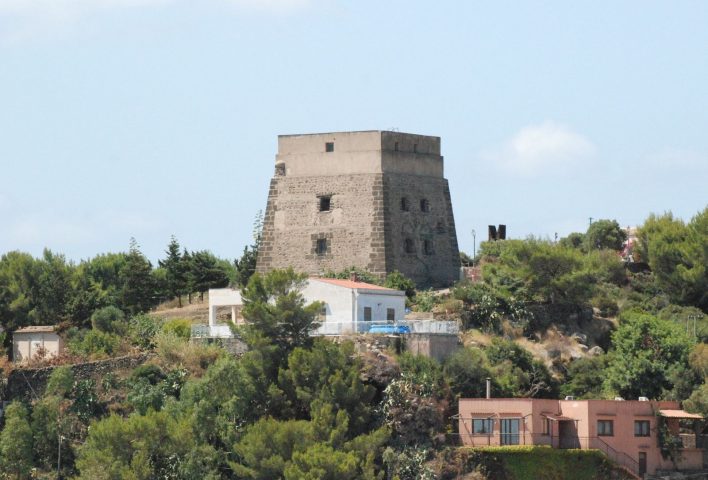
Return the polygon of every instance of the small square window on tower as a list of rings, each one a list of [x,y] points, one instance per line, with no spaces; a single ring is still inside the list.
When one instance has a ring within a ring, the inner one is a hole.
[[[325,145],[325,151],[329,153],[330,152],[334,152],[334,142],[326,142]]]
[[[409,254],[414,254],[415,252],[415,246],[413,240],[409,238],[404,239],[404,244],[405,252]]]
[[[324,255],[327,253],[328,249],[328,244],[327,239],[321,238],[323,239],[317,239],[316,247],[316,251],[317,255]]]
[[[322,196],[320,197],[319,198],[319,211],[321,212],[330,211],[331,209],[331,196]]]
[[[430,205],[428,200],[426,199],[421,199],[420,202],[420,210],[423,212],[429,212],[430,208]]]
[[[400,203],[400,207],[401,211],[409,211],[410,209],[410,205],[409,201],[407,197],[402,197]]]
[[[431,240],[424,240],[424,251],[425,255],[432,255],[434,254],[433,243]]]

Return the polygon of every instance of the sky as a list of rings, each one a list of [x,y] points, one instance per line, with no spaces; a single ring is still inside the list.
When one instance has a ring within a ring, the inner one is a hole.
[[[641,224],[649,214],[669,211],[686,221],[708,205],[708,1],[516,1],[165,0],[0,0],[0,253],[18,249],[38,256],[46,247],[76,262],[100,253],[127,250],[131,236],[153,262],[162,257],[172,234],[189,250],[207,249],[224,258],[236,259],[251,240],[253,220],[265,207],[279,134],[388,129],[441,137],[460,248],[470,253],[486,236],[487,224],[506,224],[510,238],[562,236],[587,229],[589,219],[614,218],[623,226]]]

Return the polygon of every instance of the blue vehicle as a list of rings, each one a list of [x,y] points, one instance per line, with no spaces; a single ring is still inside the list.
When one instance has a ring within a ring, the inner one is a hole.
[[[407,334],[411,332],[410,327],[403,325],[396,325],[391,324],[387,325],[374,325],[369,328],[368,333],[381,334]]]

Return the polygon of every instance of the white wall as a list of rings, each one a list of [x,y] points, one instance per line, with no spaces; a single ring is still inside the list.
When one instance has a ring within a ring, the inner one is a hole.
[[[240,311],[243,304],[240,291],[230,288],[224,288],[220,289],[209,289],[209,325],[213,327],[217,324],[216,316],[218,307],[231,307],[232,322],[238,323]]]
[[[320,331],[324,333],[342,333],[356,330],[356,322],[364,322],[364,307],[372,307],[372,321],[387,321],[387,308],[393,308],[395,312],[395,321],[404,321],[405,311],[405,293],[397,291],[392,291],[384,293],[380,290],[351,289],[316,280],[311,278],[302,293],[307,303],[318,301],[324,302],[326,307],[326,319]],[[327,324],[332,324],[332,328],[328,328]]]
[[[326,322],[352,322],[353,315],[352,290],[324,282],[320,282],[315,279],[310,279],[307,285],[302,292],[304,298],[307,303],[318,301],[324,302],[326,309]]]
[[[391,308],[395,309],[395,320],[400,321],[404,320],[405,314],[405,295],[385,295],[378,293],[373,293],[376,291],[360,291],[356,294],[357,316],[358,321],[364,321],[364,307],[372,307],[372,321],[387,321],[387,309]]]
[[[13,333],[13,361],[25,363],[33,360],[40,348],[43,347],[46,351],[46,358],[58,356],[63,349],[63,340],[57,333],[43,332],[29,332],[25,333]]]

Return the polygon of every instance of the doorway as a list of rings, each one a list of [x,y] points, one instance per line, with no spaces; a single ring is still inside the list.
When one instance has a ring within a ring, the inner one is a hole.
[[[641,477],[646,473],[647,469],[647,456],[646,452],[639,452],[638,456],[639,472],[639,476]]]
[[[502,445],[519,445],[519,426],[520,424],[519,419],[501,419],[501,436],[500,440]]]

